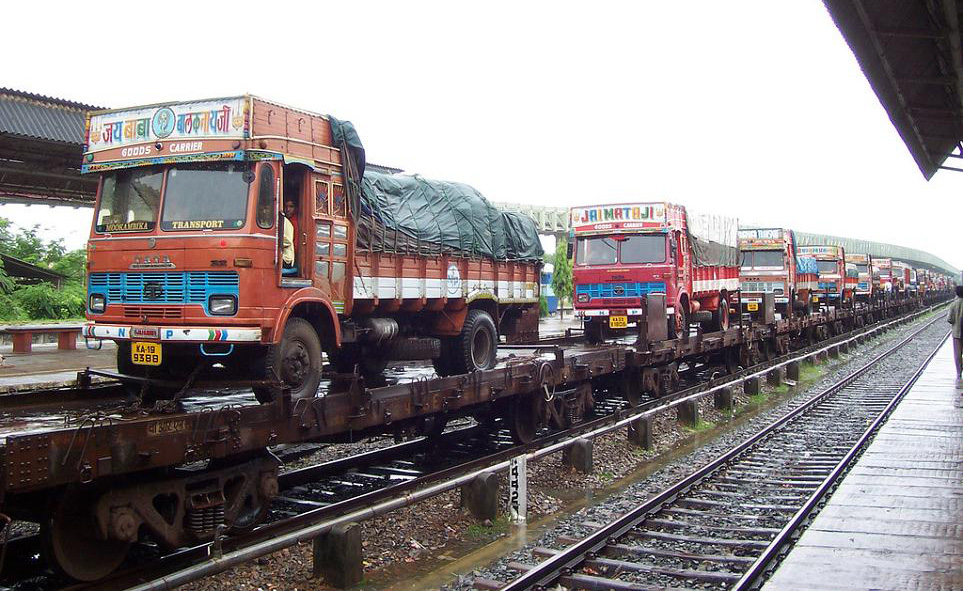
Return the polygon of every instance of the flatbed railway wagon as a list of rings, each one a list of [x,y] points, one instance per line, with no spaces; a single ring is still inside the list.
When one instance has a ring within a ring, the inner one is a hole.
[[[734,218],[689,213],[683,205],[656,202],[577,207],[571,209],[571,225],[574,243],[573,283],[576,314],[582,318],[587,341],[598,342],[609,336],[627,333],[630,325],[644,337],[658,334],[647,332],[653,323],[663,324],[661,320],[649,319],[645,303],[649,295],[664,295],[667,318],[666,326],[670,335],[688,335],[690,322],[701,322],[713,330],[725,330],[729,325],[729,311],[739,287],[737,231],[739,222]]]
[[[97,207],[88,245],[88,289],[86,338],[116,340],[120,373],[181,384],[217,366],[231,379],[280,380],[290,388],[295,399],[316,396],[322,372],[322,350],[340,372],[378,376],[390,359],[431,359],[444,376],[493,366],[499,335],[511,343],[537,339],[540,248],[534,224],[522,215],[497,211],[482,195],[467,185],[365,171],[364,149],[352,124],[248,95],[96,112],[89,115],[83,173],[99,176]],[[270,401],[273,388],[255,387],[260,400]]]
[[[810,294],[817,286],[818,277],[816,265],[810,258],[798,258],[795,236],[792,230],[780,228],[741,228],[738,233],[739,246],[741,258],[740,277],[742,312],[757,320],[761,311],[762,299],[767,292],[773,294],[775,311],[784,319],[796,314],[807,315],[811,309]]]

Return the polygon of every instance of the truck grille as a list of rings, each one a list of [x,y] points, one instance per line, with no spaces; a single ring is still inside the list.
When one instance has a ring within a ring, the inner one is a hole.
[[[609,283],[581,284],[576,287],[576,295],[587,294],[591,299],[604,298],[619,298],[625,301],[621,303],[629,303],[632,298],[640,298],[653,293],[666,293],[666,287],[664,282],[638,282],[634,283]]]
[[[182,305],[194,304],[203,306],[206,313],[209,297],[214,294],[239,296],[239,277],[235,271],[208,271],[193,272],[97,273],[90,274],[88,281],[88,296],[93,293],[104,294],[107,304],[146,304],[163,305],[178,304]],[[149,315],[141,306],[125,306],[125,316],[133,317],[132,313],[136,311],[136,318],[146,314],[150,317],[172,318],[170,309],[153,308]]]
[[[772,293],[778,290],[781,294],[784,290],[785,286],[784,282],[741,282],[740,287],[741,291],[745,292],[764,293]]]

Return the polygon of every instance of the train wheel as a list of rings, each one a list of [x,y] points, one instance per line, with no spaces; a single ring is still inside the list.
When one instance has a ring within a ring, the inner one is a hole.
[[[264,360],[264,373],[266,377],[278,379],[290,388],[292,401],[302,398],[312,398],[317,395],[322,369],[320,340],[312,325],[302,318],[290,318],[285,326],[281,342],[277,345],[269,347]],[[259,402],[269,403],[274,401],[274,391],[269,388],[255,388],[255,394]]]
[[[48,566],[73,579],[86,582],[95,581],[105,577],[118,568],[126,558],[131,542],[109,539],[99,539],[95,534],[97,528],[90,510],[94,500],[90,495],[66,491],[59,499],[41,524],[41,535],[43,555]]]
[[[521,395],[514,397],[509,405],[509,412],[508,421],[511,434],[514,441],[520,444],[526,444],[534,440],[539,426],[539,400],[540,392],[537,391],[533,393]]]

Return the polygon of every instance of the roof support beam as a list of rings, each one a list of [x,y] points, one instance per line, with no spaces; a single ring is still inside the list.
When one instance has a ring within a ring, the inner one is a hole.
[[[897,77],[896,79],[897,83],[947,86],[955,86],[956,82],[955,78],[948,76],[934,76],[932,77]]]
[[[912,138],[904,138],[904,142],[908,140],[914,141],[919,147],[921,152],[929,162],[931,167],[938,166],[922,137],[914,116],[907,108],[908,102],[896,80],[894,69],[887,58],[879,36],[874,32],[875,28],[864,5],[861,0],[853,0],[853,6],[859,19],[867,33],[881,65],[896,98],[905,114]],[[925,169],[921,166],[925,176]]]
[[[956,0],[942,0],[944,16],[947,24],[950,49],[951,64],[956,78],[955,88],[958,102],[958,107],[963,108],[963,54],[963,44],[961,40],[959,21],[959,11]],[[958,115],[957,121],[962,120]]]
[[[921,29],[899,28],[881,28],[875,29],[875,33],[884,37],[912,38],[925,39],[943,39],[946,34],[940,31]]]

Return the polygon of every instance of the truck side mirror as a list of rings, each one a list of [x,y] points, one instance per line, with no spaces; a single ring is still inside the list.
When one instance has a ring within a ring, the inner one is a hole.
[[[676,242],[673,237],[670,233],[669,237],[670,255],[670,260],[672,263],[676,263],[677,253],[677,249]]]
[[[573,257],[574,253],[574,243],[572,242],[568,242],[567,245],[567,257],[570,261]]]

